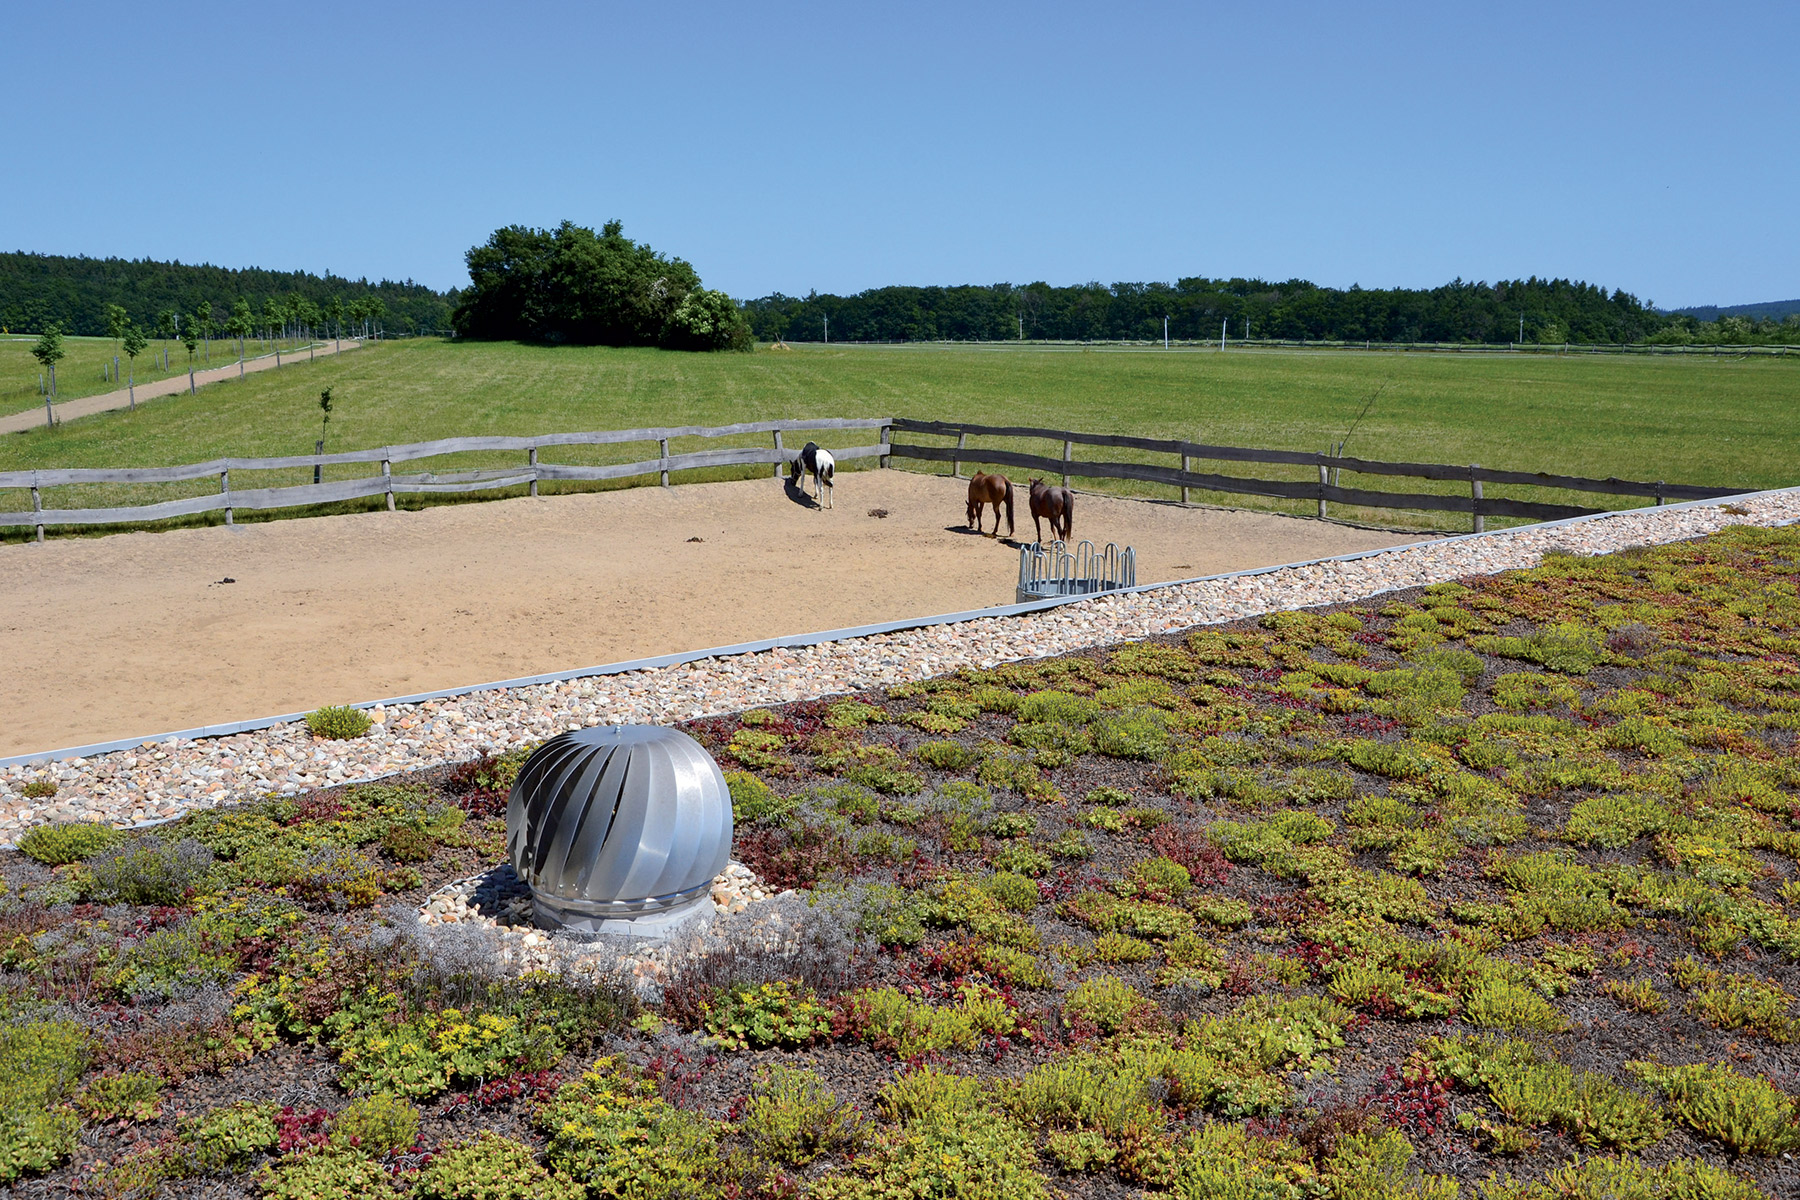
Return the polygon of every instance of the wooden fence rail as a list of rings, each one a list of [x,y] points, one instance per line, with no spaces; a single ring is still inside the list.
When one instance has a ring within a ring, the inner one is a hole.
[[[1470,512],[1478,531],[1487,516],[1552,520],[1607,511],[1603,509],[1484,496],[1482,484],[1494,483],[1651,498],[1658,503],[1733,495],[1752,489],[1589,478],[1454,465],[1378,461],[1308,452],[1236,447],[1125,435],[1083,433],[1037,427],[979,425],[896,418],[892,425],[894,432],[956,437],[956,446],[932,446],[895,442],[888,447],[891,457],[950,463],[957,474],[964,461],[1014,467],[1060,477],[1065,486],[1071,477],[1112,478],[1167,484],[1179,489],[1185,502],[1191,489],[1279,498],[1316,500],[1320,517],[1327,514],[1327,503],[1422,511]],[[1338,486],[1335,482],[1339,471],[1468,483],[1469,496],[1383,491]],[[1193,459],[1316,467],[1319,479],[1298,481],[1273,480],[1191,471]],[[1167,467],[1149,463],[1075,460],[1072,449],[1078,445],[1133,449],[1176,456],[1181,466]],[[967,442],[971,436],[1037,439],[1063,443],[1061,458],[1002,449],[973,448]]]
[[[994,426],[894,418],[749,422],[715,427],[693,426],[567,433],[525,437],[464,437],[338,453],[262,458],[228,458],[164,468],[80,468],[0,472],[0,489],[29,489],[32,510],[0,513],[0,526],[34,526],[40,541],[49,525],[140,524],[223,509],[230,524],[236,511],[309,506],[383,495],[392,511],[395,495],[465,493],[528,486],[534,496],[541,481],[605,481],[656,474],[667,487],[671,472],[770,463],[777,475],[799,450],[784,444],[784,434],[878,430],[876,444],[830,448],[837,459],[896,458],[948,463],[957,475],[965,462],[1017,468],[1050,476],[1129,480],[1172,486],[1186,502],[1192,489],[1316,502],[1321,517],[1331,503],[1377,508],[1469,513],[1478,532],[1487,516],[1549,520],[1596,513],[1605,509],[1485,496],[1484,483],[1652,498],[1657,503],[1732,495],[1752,489],[1578,477],[1467,466],[1370,460],[1299,451],[1236,447],[1117,434],[1097,434],[1024,426]],[[218,493],[134,506],[60,509],[43,507],[42,489],[68,485],[173,483],[217,478]],[[232,473],[379,463],[380,474],[313,484],[252,488],[233,487]],[[654,441],[657,456],[624,463],[585,465],[541,461],[540,452],[553,447],[611,445]],[[527,461],[518,465],[445,472],[394,474],[393,465],[459,453],[523,453]],[[1338,485],[1343,471],[1467,484],[1468,494],[1382,491]],[[1278,480],[1192,470],[1194,461],[1315,467],[1318,479]],[[1076,445],[1128,449],[1174,456],[1180,465],[1075,459]],[[772,444],[669,453],[672,438],[739,436],[770,433]],[[1060,441],[1061,457],[968,445],[972,436]],[[956,438],[955,446],[893,442],[894,432]]]
[[[230,524],[237,509],[260,510],[317,505],[385,494],[390,511],[396,494],[450,494],[528,486],[535,495],[539,480],[600,481],[655,474],[666,487],[670,472],[735,465],[774,464],[776,472],[800,450],[782,448],[782,433],[877,430],[879,443],[832,449],[839,460],[879,457],[885,466],[890,419],[873,418],[754,422],[714,427],[692,426],[555,434],[532,437],[466,437],[340,453],[262,458],[228,458],[164,468],[82,468],[0,472],[0,489],[30,489],[32,510],[0,513],[0,526],[34,526],[41,541],[45,526],[144,523],[223,509]],[[211,479],[220,480],[219,493],[128,507],[60,509],[42,507],[43,488],[81,484],[149,484]],[[356,464],[380,464],[380,473],[360,478],[281,487],[233,488],[230,473]],[[657,442],[657,457],[628,463],[599,465],[560,464],[540,461],[539,450],[553,446],[622,444],[634,442]],[[526,451],[528,461],[520,466],[441,473],[393,474],[392,464],[461,453]],[[759,433],[773,434],[770,447],[735,447],[670,454],[667,443],[673,438],[739,436]]]

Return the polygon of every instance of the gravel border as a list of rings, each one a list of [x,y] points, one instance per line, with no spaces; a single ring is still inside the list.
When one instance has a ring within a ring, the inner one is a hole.
[[[1733,525],[1777,526],[1800,520],[1800,487],[1660,508],[1646,508],[1407,545],[1348,557],[1145,587],[1013,615],[982,615],[804,645],[787,645],[613,674],[589,674],[556,682],[466,692],[451,698],[379,705],[368,710],[376,725],[368,735],[348,742],[314,739],[301,722],[288,722],[226,736],[166,741],[50,762],[0,766],[0,845],[10,845],[30,826],[52,820],[86,819],[130,826],[167,820],[190,810],[265,795],[359,782],[470,759],[594,724],[670,723],[758,706],[860,691],[1012,660],[1047,656],[1281,610],[1354,601],[1400,589],[1537,565],[1547,550],[1589,555],[1693,539]],[[22,789],[40,778],[55,781],[58,791],[47,800],[26,799]]]

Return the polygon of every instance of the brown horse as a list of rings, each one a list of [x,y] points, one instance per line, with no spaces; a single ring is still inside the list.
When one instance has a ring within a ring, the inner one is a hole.
[[[1073,492],[1068,487],[1048,486],[1038,479],[1031,479],[1029,483],[1029,505],[1040,545],[1042,541],[1040,519],[1050,519],[1053,538],[1068,542],[1072,536]]]
[[[984,505],[992,505],[995,513],[996,526],[992,536],[997,538],[1002,502],[1005,507],[1009,538],[1014,532],[1013,488],[1009,480],[1003,475],[977,472],[969,481],[966,511],[968,526],[981,533]]]

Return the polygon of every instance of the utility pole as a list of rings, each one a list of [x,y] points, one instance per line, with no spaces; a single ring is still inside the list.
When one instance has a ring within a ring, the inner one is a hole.
[[[1518,342],[1522,345],[1523,339],[1523,315],[1521,311],[1519,319],[1519,329]]]
[[[1222,353],[1226,349],[1226,345],[1228,318],[1224,318],[1221,324],[1221,343],[1220,348]]]
[[[1163,337],[1165,350],[1169,349],[1169,330],[1168,325],[1169,319],[1166,313],[1163,319]]]
[[[1019,331],[1018,334],[1019,340],[1023,341],[1022,318],[1022,314],[1018,314],[1018,327]]]

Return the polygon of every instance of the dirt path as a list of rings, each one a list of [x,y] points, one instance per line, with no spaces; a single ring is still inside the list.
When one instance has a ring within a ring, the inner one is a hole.
[[[29,752],[778,636],[1013,602],[1017,550],[963,530],[964,482],[895,470],[843,475],[830,512],[804,507],[776,480],[690,485],[444,507],[0,546],[0,553],[0,755]],[[1081,495],[1075,534],[1135,546],[1141,583],[1346,553],[1411,539],[1317,521]],[[1019,534],[1030,541],[1031,521],[1021,502]]]
[[[130,407],[132,389],[127,388],[53,404],[57,422]],[[194,384],[200,386],[239,378],[244,374],[278,368],[277,355],[268,355],[193,372]],[[319,343],[311,355],[306,349],[283,352],[279,359],[279,365],[284,367],[311,360],[313,354],[327,356],[360,348],[361,342],[355,339],[344,339],[339,342]],[[189,382],[186,373],[135,386],[136,402],[187,391]],[[46,418],[41,404],[31,409],[0,417],[0,435],[19,432],[45,425]]]

